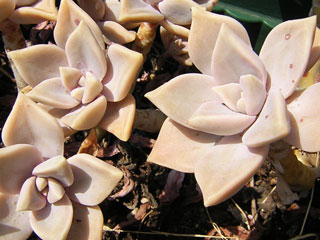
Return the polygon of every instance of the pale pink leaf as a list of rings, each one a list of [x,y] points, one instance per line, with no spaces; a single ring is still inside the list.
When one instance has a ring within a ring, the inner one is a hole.
[[[124,27],[118,23],[114,21],[104,21],[104,22],[97,23],[101,29],[101,30],[104,35],[108,40],[111,43],[125,44],[131,42],[135,40],[136,36],[136,32],[134,31],[129,31]]]
[[[74,211],[72,224],[67,239],[70,240],[75,240],[102,239],[103,230],[103,216],[101,211],[99,207],[97,206],[90,207],[79,204],[74,202],[73,207]]]
[[[2,239],[9,240],[27,239],[33,231],[30,225],[29,220],[29,215],[27,211],[20,212],[16,211],[16,207],[18,200],[19,195],[4,194],[0,192],[0,204],[1,208],[0,215],[0,235]]]
[[[29,216],[30,223],[34,232],[42,239],[66,239],[67,236],[70,229],[73,217],[73,209],[72,204],[70,200],[66,194],[65,194],[63,198],[59,201],[53,204],[47,203],[45,207],[40,210],[36,211],[30,211]]]
[[[221,26],[224,23],[242,39],[249,46],[251,47],[249,37],[244,27],[238,22],[234,19],[230,17],[213,13],[197,8],[192,8],[192,22],[188,41],[189,53],[190,57],[192,61],[199,70],[204,74],[211,75],[211,63],[212,55]]]
[[[100,29],[94,20],[72,0],[61,0],[57,19],[57,23],[54,32],[54,37],[56,42],[59,47],[64,48],[67,41],[70,35],[77,27],[81,21],[84,21],[86,25],[90,28],[90,30],[97,42],[101,49],[104,50],[105,46],[102,33]]]
[[[210,101],[202,104],[187,121],[187,125],[199,131],[222,136],[227,136],[237,134],[242,132],[248,128],[255,120],[257,116],[252,116],[232,111],[227,107],[221,103],[216,101]]]
[[[142,0],[123,0],[120,2],[121,6],[119,16],[119,21],[122,22],[146,22],[155,23],[159,22],[164,18],[162,14],[150,5]]]
[[[282,94],[279,90],[274,90],[267,93],[269,94],[263,107],[256,121],[245,133],[242,138],[243,142],[250,147],[260,147],[271,143],[283,138],[289,134],[291,127],[290,120],[285,100]]]
[[[229,28],[227,24],[222,24],[216,43],[212,56],[211,65],[212,75],[219,85],[231,83],[239,83],[241,75],[251,74],[259,79],[265,84],[267,80],[267,73],[262,62],[258,56],[247,43],[242,40],[233,30]]]
[[[276,26],[268,35],[263,45],[260,53],[260,57],[262,60],[270,77],[270,89],[280,89],[285,98],[289,97],[295,90],[305,72],[309,59],[314,37],[316,25],[316,15],[308,18],[287,21]]]
[[[76,68],[80,70],[84,73],[91,72],[100,82],[106,74],[107,68],[107,63],[106,59],[105,52],[98,44],[91,31],[84,21],[81,21],[74,31],[70,35],[65,45],[65,49],[68,62],[71,67]]]
[[[105,14],[105,8],[104,1],[102,0],[79,0],[77,1],[79,5],[79,6],[95,20],[98,21],[98,20],[102,20]]]
[[[74,201],[82,204],[88,206],[93,206],[98,204],[102,202],[112,191],[116,186],[123,176],[122,171],[112,166],[105,162],[90,155],[86,154],[78,154],[73,156],[67,160],[73,170],[74,178],[75,179],[73,185],[66,189],[69,197]]]
[[[36,187],[36,178],[37,177],[33,176],[27,179],[22,186],[21,190],[20,191],[16,209],[18,211],[34,211],[42,209],[46,204],[46,198],[39,192],[38,191]]]
[[[288,109],[290,117],[291,123],[291,133],[284,139],[289,143],[296,147],[309,152],[316,152],[320,151],[320,140],[319,136],[320,132],[319,124],[320,120],[320,105],[318,104],[320,95],[320,82],[309,87],[305,90],[294,93],[287,101],[288,103]]]
[[[237,103],[238,101],[241,97],[242,90],[239,83],[228,83],[230,84],[218,85],[220,86],[213,87],[214,92],[215,92],[226,106],[232,110],[236,112],[238,111],[237,107]]]
[[[168,21],[178,25],[190,25],[191,23],[192,16],[191,15],[191,8],[194,7],[200,7],[195,1],[189,0],[164,0],[159,2],[158,7],[160,11]]]
[[[52,204],[57,202],[60,200],[61,200],[65,193],[65,189],[64,188],[61,184],[60,182],[53,178],[48,178],[48,190],[47,199],[48,203]]]
[[[140,71],[143,63],[143,55],[118,44],[112,44],[108,49],[108,70],[106,75],[102,82],[105,86],[103,90],[102,94],[105,95],[108,101],[116,102],[120,101],[126,97],[130,90],[134,82],[135,82]]]
[[[36,24],[40,23],[44,21],[56,21],[58,12],[55,5],[55,0],[37,0],[39,1],[35,1],[35,3],[30,6],[22,6],[18,8],[16,8],[14,12],[9,16],[10,21],[11,21],[18,24]]]
[[[8,194],[15,194],[19,193],[23,183],[28,178],[32,175],[32,169],[43,161],[41,154],[34,146],[25,144],[17,144],[0,149],[0,192]]]
[[[262,165],[268,153],[268,147],[266,146],[258,148],[248,148],[241,140],[241,135],[235,135],[233,136],[225,137],[201,157],[197,163],[195,170],[195,176],[203,194],[204,202],[204,206],[210,206],[218,204],[224,201],[238,192],[249,180]]]
[[[184,126],[189,127],[186,123],[187,121],[201,104],[208,101],[221,101],[219,97],[215,93],[212,89],[216,85],[216,81],[211,77],[207,75],[201,74],[193,74],[185,74],[177,76],[161,86],[145,95],[149,100],[159,108],[162,112],[173,120]]]
[[[79,81],[82,76],[82,72],[78,69],[69,67],[61,67],[59,68],[60,72],[60,77],[63,85],[66,89],[70,91],[77,87]]]
[[[85,104],[89,103],[95,99],[99,94],[102,91],[103,87],[102,83],[90,72],[87,72],[86,74],[86,78],[85,83],[84,90],[82,98],[82,103]]]
[[[108,102],[107,110],[99,125],[102,128],[113,134],[118,138],[123,141],[127,141],[130,137],[134,120],[136,106],[134,97],[130,93],[127,97],[119,102]]]
[[[214,135],[205,133],[181,126],[181,125],[168,118],[163,124],[157,139],[153,148],[147,160],[149,162],[155,163],[162,166],[180,171],[189,173],[193,172],[198,159],[205,155],[215,144],[221,137]]]
[[[61,120],[64,124],[76,130],[84,130],[92,128],[98,125],[98,124],[101,120],[106,112],[107,104],[106,98],[104,96],[100,96],[92,102],[86,105],[82,105],[74,109],[73,110],[62,117]]]
[[[244,75],[240,77],[240,85],[243,92],[243,96],[245,105],[246,113],[249,115],[257,115],[260,111],[263,106],[264,103],[266,98],[266,88],[262,81],[257,78],[253,75],[249,74],[250,75]]]
[[[14,11],[15,7],[16,3],[15,5],[15,0],[8,0],[4,1],[1,1],[0,4],[0,22],[1,22],[8,18],[13,11]]]
[[[59,77],[59,67],[63,67],[68,66],[67,59],[64,50],[54,45],[41,45],[41,44],[22,49],[8,52],[8,56],[13,62],[19,73],[26,83],[27,82],[32,88],[38,84],[43,80],[55,77]]]
[[[50,78],[52,79],[48,79],[41,82],[30,91],[26,95],[34,101],[39,102],[46,105],[57,108],[66,109],[70,109],[76,107],[80,102],[75,99],[71,96],[69,91],[65,89],[62,82],[60,78]]]
[[[56,179],[60,181],[65,187],[72,185],[74,178],[71,168],[66,160],[63,156],[56,156],[54,157],[49,159],[43,162],[37,166],[33,169],[32,174],[37,176],[40,177],[51,177]]]
[[[2,139],[6,146],[22,143],[33,145],[40,151],[43,157],[51,157],[63,154],[64,144],[64,134],[57,120],[40,107],[30,99],[21,93],[19,93],[12,110],[2,130]]]

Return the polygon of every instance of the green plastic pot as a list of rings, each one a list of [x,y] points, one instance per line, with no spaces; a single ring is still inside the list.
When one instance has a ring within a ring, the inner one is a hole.
[[[256,52],[259,52],[264,41],[264,40],[273,27],[284,21],[292,19],[307,17],[309,13],[312,4],[312,0],[220,0],[218,4],[213,8],[213,12],[219,13],[233,17],[242,23],[248,31],[252,44]]]

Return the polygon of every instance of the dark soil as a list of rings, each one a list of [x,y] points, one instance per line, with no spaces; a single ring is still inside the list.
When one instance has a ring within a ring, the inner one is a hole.
[[[153,239],[190,239],[204,238],[199,235],[213,236],[215,239],[223,236],[238,239],[290,239],[299,235],[306,215],[309,202],[312,201],[312,203],[302,235],[309,234],[309,238],[303,239],[318,239],[320,235],[320,183],[316,180],[313,198],[310,199],[310,190],[306,197],[301,197],[298,201],[286,206],[282,204],[276,192],[271,192],[277,181],[276,172],[267,160],[263,166],[254,177],[253,182],[249,183],[238,193],[232,198],[216,206],[207,208],[203,206],[201,194],[198,190],[193,174],[181,174],[177,174],[177,180],[183,180],[181,187],[173,185],[169,190],[164,191],[170,169],[165,168],[145,162],[158,135],[137,130],[133,130],[132,136],[128,142],[122,142],[107,132],[98,143],[96,153],[98,157],[119,168],[125,173],[125,177],[115,190],[112,196],[100,205],[104,215],[105,223],[103,239],[138,239],[142,240]],[[193,68],[180,67],[172,58],[163,58],[163,49],[160,40],[156,39],[155,43],[140,75],[133,94],[136,98],[137,108],[153,108],[152,104],[143,97],[144,93],[153,89],[179,74],[197,71]],[[2,127],[14,103],[17,91],[11,71],[1,41],[0,102],[0,127]],[[89,133],[85,131],[76,133],[65,142],[65,156],[71,156],[77,152],[82,142]],[[31,27],[23,28],[26,33],[31,32]],[[40,33],[36,33],[33,42]],[[38,239],[34,235],[29,239]],[[1,147],[5,146],[1,142]]]

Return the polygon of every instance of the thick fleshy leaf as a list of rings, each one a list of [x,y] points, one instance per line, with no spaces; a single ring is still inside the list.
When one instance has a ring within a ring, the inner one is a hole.
[[[198,160],[195,170],[195,176],[203,194],[205,206],[210,206],[218,204],[227,199],[239,191],[249,180],[262,165],[268,153],[268,146],[257,148],[248,148],[241,140],[241,136],[235,135],[236,136],[225,137],[207,152],[206,155]]]
[[[155,163],[159,165],[179,171],[184,172],[192,173],[193,172],[198,159],[205,155],[215,144],[221,137],[214,135],[205,133],[187,128],[179,124],[168,118],[167,118],[162,126],[156,142],[147,160],[149,162]]]
[[[44,161],[41,154],[34,146],[25,144],[17,144],[0,149],[0,192],[8,194],[18,194],[25,180],[31,176],[33,168],[39,164]]]
[[[73,205],[74,212],[72,224],[67,239],[70,240],[75,240],[102,239],[103,227],[103,216],[101,211],[99,207],[97,206],[90,207],[81,205],[74,202]]]
[[[19,194],[19,198],[17,204],[16,210],[19,211],[34,211],[42,209],[46,204],[46,198],[39,192],[38,191],[36,185],[36,178],[37,177],[33,176],[26,180],[22,186],[21,190]]]
[[[231,83],[222,85],[214,87],[213,88],[214,92],[215,92],[226,106],[232,110],[236,112],[238,111],[237,107],[237,103],[238,101],[241,97],[242,90],[239,83]]]
[[[300,80],[305,72],[309,59],[315,31],[316,23],[316,16],[307,18],[287,21],[276,26],[268,35],[261,49],[260,56],[270,76],[270,89],[280,89],[285,99],[291,95],[298,85]]]
[[[72,0],[61,0],[57,19],[57,23],[54,32],[54,37],[56,42],[59,47],[64,48],[67,41],[70,35],[77,27],[81,21],[84,21],[89,28],[101,49],[104,50],[105,46],[102,33],[100,29],[94,20]]]
[[[316,152],[320,151],[319,127],[320,117],[320,108],[319,104],[320,90],[320,82],[309,87],[303,91],[298,92],[293,94],[288,100],[288,110],[290,115],[291,123],[291,133],[284,139],[289,143],[294,146],[305,151],[312,152]]]
[[[124,22],[144,22],[157,23],[161,21],[164,18],[163,15],[150,5],[151,4],[146,3],[142,0],[123,0],[119,3],[121,3],[120,15],[119,16],[119,21]]]
[[[73,185],[66,189],[69,197],[74,201],[82,204],[88,206],[94,206],[102,202],[112,191],[116,186],[123,176],[122,172],[118,169],[105,162],[90,155],[86,154],[76,154],[67,160],[71,167],[73,171],[75,179]]]
[[[199,70],[204,74],[211,75],[211,64],[212,55],[221,26],[224,23],[233,31],[245,42],[250,46],[250,42],[249,37],[244,27],[238,22],[234,19],[230,17],[222,15],[216,14],[197,8],[192,8],[192,22],[188,41],[189,53],[190,57],[192,61]]]
[[[53,204],[48,203],[45,207],[40,210],[30,212],[29,215],[30,223],[34,232],[42,239],[66,239],[67,236],[70,229],[73,217],[73,210],[72,203],[65,193],[63,198],[59,201]]]
[[[243,96],[245,105],[246,113],[249,115],[257,115],[260,111],[265,101],[266,97],[266,88],[262,81],[257,78],[253,75],[249,74],[250,75],[244,75],[240,77],[240,85],[243,92]]]
[[[212,71],[212,75],[219,85],[231,83],[239,83],[240,78],[242,75],[251,74],[258,78],[265,84],[267,80],[267,73],[261,60],[252,49],[225,24],[222,24],[216,43],[212,56],[211,67]]]
[[[164,28],[169,32],[174,35],[176,35],[180,37],[185,38],[187,39],[189,35],[190,30],[188,28],[175,24],[174,24],[170,22],[165,19],[160,22],[160,25]]]
[[[38,191],[41,192],[48,186],[48,182],[47,178],[41,177],[36,177],[36,186]]]
[[[108,102],[108,107],[106,112],[99,125],[102,128],[113,134],[118,138],[123,141],[127,141],[130,137],[134,120],[135,114],[135,110],[136,106],[134,97],[130,93],[126,98],[119,102]]]
[[[62,186],[60,182],[53,178],[48,178],[48,191],[47,198],[48,202],[52,204],[52,203],[56,203],[57,201],[61,200],[65,193],[65,190],[63,186]]]
[[[26,83],[27,82],[32,88],[38,84],[42,81],[49,78],[58,77],[60,73],[59,71],[59,67],[69,66],[67,60],[64,50],[54,45],[44,45],[40,44],[19,50],[17,50],[8,52],[8,56],[13,62],[19,73]]]
[[[114,102],[120,101],[126,97],[129,92],[139,73],[143,63],[143,55],[118,44],[112,44],[108,49],[108,70],[106,75],[103,81],[105,87],[102,94],[106,96],[107,100]]]
[[[1,0],[0,3],[0,22],[1,22],[6,19],[8,18],[15,8],[15,1],[13,0]]]
[[[320,57],[320,30],[317,26],[316,28],[315,34],[314,38],[313,43],[311,50],[309,60],[305,71],[304,78],[306,74],[306,73],[310,71],[312,67],[316,64]]]
[[[82,105],[81,107],[75,109],[61,118],[61,121],[68,126],[76,130],[84,130],[92,128],[96,126],[100,122],[104,115],[107,107],[107,102],[105,96],[101,96],[97,98],[97,99],[90,103],[86,105]]]
[[[197,130],[212,134],[223,136],[227,136],[237,134],[242,132],[246,129],[255,121],[256,117],[232,111],[227,107],[221,103],[216,101],[210,101],[202,104],[187,121],[187,125],[189,125],[193,128]]]
[[[12,194],[7,195],[0,192],[0,204],[1,208],[0,215],[0,235],[1,239],[8,240],[19,240],[28,239],[32,232],[33,231],[30,225],[28,212],[20,212],[16,211],[16,207],[18,200],[19,195],[10,195]]]
[[[288,135],[290,131],[291,127],[290,120],[285,100],[280,90],[273,90],[268,92],[268,96],[259,116],[256,121],[245,133],[242,138],[243,142],[250,147],[259,147],[267,145],[280,139]]]
[[[63,185],[67,187],[73,184],[74,178],[71,168],[68,163],[66,159],[62,156],[56,156],[45,161],[40,164],[33,169],[32,174],[37,176],[40,177],[51,177],[56,179],[60,181]]]
[[[237,109],[238,112],[242,113],[247,114],[246,105],[245,98],[244,100],[243,94],[242,92],[242,96],[238,101],[236,105]]]
[[[63,85],[66,89],[70,91],[77,87],[78,83],[78,82],[82,76],[82,72],[78,69],[69,67],[61,67],[59,68],[60,72],[60,77]]]
[[[90,72],[87,72],[86,75],[85,86],[82,99],[82,103],[85,104],[89,103],[95,99],[99,94],[102,91],[103,87],[102,83]]]
[[[79,0],[77,1],[80,7],[94,19],[96,20],[100,20],[103,19],[105,12],[105,10],[104,1],[100,0]]]
[[[73,98],[79,101],[82,101],[83,95],[84,95],[85,87],[78,87],[74,89],[73,89],[70,93]]]
[[[82,71],[84,73],[91,72],[100,82],[105,75],[107,70],[107,63],[105,54],[104,50],[100,48],[89,27],[82,20],[77,27],[70,35],[66,43],[65,48],[66,53],[68,62],[71,67],[76,68]]]
[[[186,122],[199,107],[202,103],[209,101],[221,101],[219,97],[216,95],[212,89],[216,84],[215,80],[211,77],[203,74],[183,74],[172,79],[168,82],[164,84],[156,89],[152,91],[147,93],[145,96],[154,104],[166,115],[183,126],[189,127],[191,126],[186,125]]]
[[[55,21],[57,18],[57,14],[58,12],[55,5],[55,0],[41,0],[30,6],[25,6],[17,8],[9,17],[10,20],[18,24],[37,24],[47,20],[51,21]]]
[[[121,25],[119,23],[112,21],[103,21],[105,22],[98,23],[99,27],[101,28],[102,32],[111,44],[112,43],[125,44],[131,42],[135,40],[136,36],[136,32],[134,31],[129,31]]]
[[[182,25],[190,25],[191,23],[192,16],[191,15],[191,8],[194,7],[201,7],[197,3],[191,0],[162,0],[158,5],[159,11],[163,14],[166,19],[175,24]]]
[[[26,96],[30,98],[34,101],[37,102],[57,108],[66,109],[70,109],[76,107],[80,102],[75,99],[71,96],[69,91],[66,90],[60,78],[52,78],[43,81],[33,88],[31,91],[26,94]]]
[[[43,157],[48,157],[48,158],[63,154],[64,144],[64,134],[57,120],[50,115],[44,110],[42,109],[35,103],[21,93],[19,93],[12,110],[2,130],[2,139],[6,146],[23,143],[30,144],[36,147],[41,153]]]
[[[104,18],[106,20],[112,21],[119,22],[119,16],[120,12],[121,4],[118,0],[107,0],[109,1],[105,1],[105,10],[106,12]]]

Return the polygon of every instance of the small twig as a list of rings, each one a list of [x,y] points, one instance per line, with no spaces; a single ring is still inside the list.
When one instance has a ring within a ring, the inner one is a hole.
[[[275,185],[272,189],[261,203],[261,205],[264,204],[271,195],[276,189],[276,187]],[[261,206],[257,209],[255,216],[254,214],[253,218],[255,218],[258,213],[259,213],[262,208]]]
[[[218,225],[214,222],[213,221],[207,208],[205,207],[206,212],[210,222],[211,223],[213,227],[220,236],[217,238],[228,239],[228,238],[223,235]]]
[[[251,201],[251,214],[253,223],[255,224],[256,221],[258,216],[257,215],[257,206],[256,199],[253,197]],[[250,181],[250,187],[254,187],[254,177],[252,177]]]
[[[310,234],[300,235],[299,235],[288,240],[298,240],[307,238],[311,237],[315,237],[316,240],[317,240],[319,239],[317,234],[313,233],[308,233]]]
[[[126,233],[140,234],[151,235],[165,235],[166,237],[170,236],[181,237],[185,237],[204,238],[208,238],[217,239],[221,239],[221,237],[217,236],[204,235],[200,234],[185,234],[173,233],[158,231],[147,232],[128,230],[120,230],[122,229],[116,230],[112,229],[105,225],[103,227],[103,231],[107,232]],[[222,237],[225,239],[237,239],[239,238],[233,237]]]
[[[251,231],[251,229],[248,217],[247,215],[242,209],[235,201],[232,197],[231,199],[232,201],[236,207],[240,212],[244,218],[245,219],[245,223],[247,226],[248,231]]]

